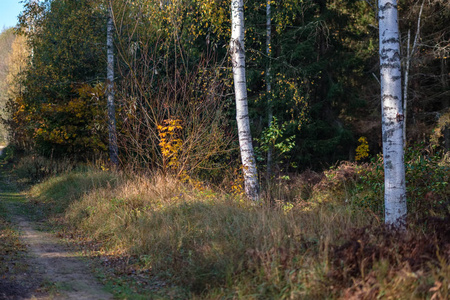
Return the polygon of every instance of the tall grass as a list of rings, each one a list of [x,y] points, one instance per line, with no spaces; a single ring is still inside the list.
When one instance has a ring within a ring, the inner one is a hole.
[[[168,298],[245,299],[304,299],[343,298],[374,299],[384,294],[399,299],[412,298],[448,296],[448,253],[432,247],[407,248],[406,244],[423,245],[425,236],[412,232],[407,239],[379,230],[377,217],[349,201],[338,199],[332,201],[328,192],[326,201],[315,195],[306,206],[302,201],[289,205],[285,203],[255,205],[240,197],[217,192],[200,185],[193,186],[170,177],[161,175],[127,177],[116,173],[91,171],[70,173],[48,180],[34,187],[31,193],[37,201],[60,207],[52,213],[63,212],[63,222],[68,229],[102,244],[101,253],[130,258],[125,269],[128,274],[141,274],[150,280],[154,277],[164,281],[166,287],[151,292],[168,297],[167,287],[180,287]],[[428,261],[408,265],[408,251],[395,249],[412,249],[416,255],[427,254],[431,255]],[[149,289],[142,288],[141,293],[150,293]],[[410,280],[415,275],[416,281]]]
[[[84,168],[64,173],[60,175],[48,178],[41,183],[31,187],[29,194],[30,198],[33,203],[43,205],[46,216],[53,217],[65,212],[72,202],[78,201],[91,192],[105,187],[111,188],[118,184],[118,178],[116,174],[88,168]]]

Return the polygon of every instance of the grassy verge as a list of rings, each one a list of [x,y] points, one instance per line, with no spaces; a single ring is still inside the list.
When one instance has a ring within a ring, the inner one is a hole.
[[[0,163],[0,168],[2,169],[0,172],[0,248],[0,274],[3,274],[4,279],[9,274],[16,273],[14,263],[25,254],[26,248],[20,241],[18,231],[13,226],[11,222],[10,209],[22,209],[20,204],[25,202],[24,197],[19,194],[8,182],[8,178],[4,174],[3,169],[7,169],[4,163]]]
[[[1,273],[0,279],[4,279],[15,274],[19,272],[23,272],[24,268],[26,269],[26,266],[17,265],[16,263],[25,253],[26,249],[24,245],[20,242],[19,238],[19,234],[15,228],[12,225],[8,217],[4,203],[0,201],[0,275]]]
[[[49,179],[33,187],[30,193],[34,202],[41,206],[47,217],[63,225],[65,235],[78,239],[98,259],[100,276],[121,299],[153,298],[194,299],[306,299],[340,298],[373,299],[381,297],[400,299],[445,299],[449,297],[450,272],[449,261],[450,249],[448,217],[430,217],[426,223],[412,223],[407,233],[397,233],[379,226],[379,217],[361,206],[357,195],[345,192],[344,199],[323,200],[325,193],[328,199],[337,185],[324,185],[328,192],[318,195],[307,202],[254,205],[239,197],[216,192],[200,185],[192,186],[171,178],[158,175],[132,178],[109,172],[86,170],[82,172],[73,172]]]

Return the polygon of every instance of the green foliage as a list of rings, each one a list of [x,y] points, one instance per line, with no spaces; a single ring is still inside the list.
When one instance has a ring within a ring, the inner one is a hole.
[[[261,161],[264,160],[264,153],[265,155],[271,146],[276,152],[275,159],[285,155],[294,148],[295,144],[295,135],[287,137],[283,137],[286,134],[288,123],[278,124],[277,118],[273,117],[272,125],[264,130],[261,134],[261,138],[254,139],[261,145],[255,148],[257,159]]]
[[[12,50],[12,46],[15,36],[12,27],[7,29],[3,29],[0,33],[0,114],[1,118],[5,118],[5,114],[4,110],[8,97],[8,89],[7,76],[9,72],[10,59],[9,58]],[[5,144],[7,139],[7,133],[3,121],[0,125],[0,144]]]
[[[273,144],[273,134],[267,128],[267,112],[270,107],[279,124],[284,124],[283,133],[274,144],[279,146],[276,170],[296,171],[310,168],[318,170],[342,160],[353,159],[358,137],[365,136],[373,154],[379,151],[379,123],[378,84],[373,77],[378,67],[376,12],[368,1],[338,0],[334,1],[290,0],[272,3],[272,23],[271,56],[266,57],[266,2],[246,1],[246,56],[249,108],[253,134],[260,142],[259,165],[264,165],[263,153],[269,144]],[[222,172],[216,170],[238,159],[237,142],[231,143],[236,128],[232,93],[231,64],[227,50],[230,37],[229,0],[187,0],[167,1],[145,0],[124,2],[115,0],[111,2],[115,19],[116,81],[117,123],[122,159],[137,167],[161,168],[164,158],[159,146],[157,125],[168,119],[182,119],[184,131],[181,140],[197,147],[183,144],[179,168],[203,171],[205,177]],[[107,140],[103,106],[105,100],[99,88],[105,81],[105,0],[49,0],[45,1],[25,1],[25,10],[20,19],[18,31],[26,36],[31,55],[17,80],[16,93],[8,105],[11,119],[9,123],[11,139],[18,147],[35,150],[46,156],[70,155],[79,158],[92,158],[105,152]],[[448,13],[441,1],[433,1],[424,9],[422,38],[427,39],[427,46],[421,46],[411,61],[411,74],[417,71],[419,62],[425,64],[418,75],[411,77],[410,89],[415,88],[422,99],[411,98],[409,116],[415,117],[417,128],[407,121],[409,138],[434,128],[436,121],[429,116],[445,115],[448,80],[447,48],[442,46],[448,31],[443,21]],[[400,25],[402,32],[415,27],[419,5],[408,0],[399,2],[403,15]],[[271,95],[266,95],[266,80],[271,80]],[[213,128],[208,132],[200,130],[201,125]],[[264,73],[270,65],[270,79]],[[81,90],[96,91],[94,96]],[[211,144],[224,140],[217,148]],[[443,135],[436,131],[436,140]],[[70,110],[74,105],[81,109]]]
[[[370,210],[381,217],[383,216],[384,210],[384,171],[383,160],[382,155],[378,155],[372,159],[370,164],[365,164],[360,173],[360,177],[361,181],[356,187],[355,192],[358,200],[356,204],[357,206],[361,206]]]
[[[11,145],[7,145],[4,149],[3,147],[2,153],[0,157],[0,160],[7,163],[10,162],[11,162],[15,159],[17,150],[16,151],[15,146],[10,144]]]
[[[415,215],[419,217],[434,215],[440,215],[448,210],[450,195],[448,186],[450,170],[450,162],[447,154],[440,152],[433,153],[432,149],[427,149],[423,144],[419,144],[407,149],[405,157],[407,198],[409,215]],[[370,209],[381,216],[383,212],[383,196],[384,182],[383,159],[380,155],[369,164],[362,165],[360,172],[360,180],[356,186],[355,192],[355,196],[359,199],[357,204]]]
[[[406,168],[406,179],[408,207],[410,213],[420,215],[439,215],[444,211],[449,209],[450,194],[448,185],[450,180],[450,160],[447,152],[434,152],[432,148],[426,148],[424,144],[419,144],[408,148],[405,156]]]
[[[33,1],[28,2],[20,19],[20,31],[27,36],[27,41],[32,52],[29,65],[20,77],[23,93],[11,101],[10,109],[17,125],[11,130],[18,130],[29,147],[47,156],[60,156],[69,154],[80,159],[105,150],[106,126],[104,118],[105,105],[104,93],[99,83],[106,70],[105,58],[103,47],[105,36],[105,17],[97,8],[98,3],[91,1],[56,0],[40,3]]]

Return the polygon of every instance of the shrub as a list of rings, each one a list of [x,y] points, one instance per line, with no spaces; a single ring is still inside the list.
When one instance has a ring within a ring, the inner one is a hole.
[[[450,162],[449,155],[441,152],[434,152],[429,148],[422,148],[423,145],[417,145],[407,149],[405,157],[406,184],[408,208],[408,214],[416,218],[422,218],[426,216],[439,214],[448,210],[450,191],[448,187],[448,183],[450,179]],[[379,214],[383,213],[383,200],[384,179],[383,160],[380,154],[369,164],[362,168],[360,172],[361,176],[356,191],[359,195],[361,204],[370,208],[375,212]]]

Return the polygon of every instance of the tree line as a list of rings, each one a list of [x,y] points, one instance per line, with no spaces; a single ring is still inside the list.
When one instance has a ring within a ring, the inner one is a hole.
[[[354,160],[360,138],[364,137],[370,154],[384,152],[386,199],[403,207],[394,206],[391,211],[406,211],[403,148],[425,138],[437,147],[450,148],[449,116],[448,21],[450,17],[449,4],[441,0],[387,2],[383,1],[323,0],[248,1],[198,0],[158,1],[54,0],[38,1],[28,0],[20,17],[12,52],[6,108],[9,139],[17,148],[53,157],[69,156],[82,161],[107,156],[114,165],[126,165],[138,170],[159,169],[183,178],[194,176],[220,182],[226,169],[243,175],[247,196],[259,200],[259,183],[268,188],[273,177],[284,173],[323,168],[341,160]],[[391,222],[403,217],[403,212],[390,218],[391,210],[386,206],[386,221]]]

